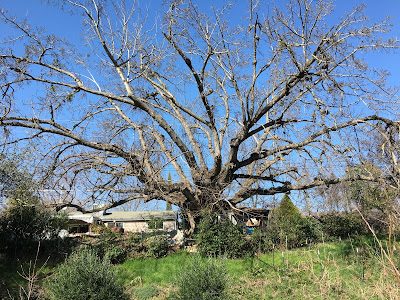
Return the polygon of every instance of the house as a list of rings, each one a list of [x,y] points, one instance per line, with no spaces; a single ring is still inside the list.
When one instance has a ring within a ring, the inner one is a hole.
[[[68,213],[68,232],[72,234],[80,234],[90,232],[92,232],[92,225],[96,224],[100,224],[100,218],[96,216],[93,214],[86,214],[79,212]]]
[[[239,207],[235,210],[231,210],[227,212],[227,216],[233,224],[243,226],[245,229],[247,234],[252,234],[255,228],[257,228],[261,231],[265,231],[270,215],[270,209],[260,208],[243,207]]]
[[[135,211],[127,212],[119,211],[117,212],[109,212],[104,214],[101,218],[102,221],[106,226],[111,228],[116,227],[123,228],[125,232],[147,232],[153,230],[163,230],[167,232],[177,230],[178,216],[178,211]]]
[[[68,217],[69,221],[69,233],[85,233],[92,232],[92,226],[95,224],[101,224],[111,228],[120,228],[124,232],[147,232],[155,230],[163,230],[167,232],[177,230],[178,218],[178,211],[119,211],[113,212],[102,211],[95,213],[83,213],[77,212],[69,213]]]

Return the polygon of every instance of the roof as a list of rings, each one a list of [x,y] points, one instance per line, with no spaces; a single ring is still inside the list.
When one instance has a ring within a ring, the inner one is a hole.
[[[109,221],[145,221],[153,219],[174,220],[178,219],[178,211],[131,211],[127,212],[123,211],[118,211],[116,212],[106,212],[101,215],[98,213],[84,213],[78,212],[70,213],[68,216],[69,219],[80,220],[84,221],[87,223],[91,223],[96,220]]]
[[[84,214],[80,212],[74,212],[73,214],[69,214],[68,217],[68,219],[76,220],[80,220],[85,222],[88,223],[92,223],[96,220],[99,220],[99,217],[95,216],[92,214]]]
[[[235,215],[239,215],[251,217],[265,217],[269,215],[270,211],[270,209],[263,208],[243,207],[237,207],[237,210],[232,210],[231,209],[230,214]]]
[[[101,221],[144,221],[153,219],[174,220],[178,219],[178,211],[133,211],[127,212],[119,211],[117,212],[108,212],[101,216]]]

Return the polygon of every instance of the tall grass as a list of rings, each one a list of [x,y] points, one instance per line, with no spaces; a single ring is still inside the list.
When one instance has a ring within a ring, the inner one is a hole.
[[[228,275],[229,296],[233,299],[362,299],[398,299],[400,295],[397,283],[389,267],[382,263],[381,251],[374,244],[373,239],[361,237],[356,239],[320,244],[288,251],[283,260],[280,252],[264,254],[258,256],[239,259],[226,259],[226,268]],[[129,260],[117,267],[121,278],[126,284],[137,285],[145,285],[154,284],[165,288],[169,287],[173,289],[176,284],[174,280],[179,274],[182,266],[190,259],[190,255],[182,251],[161,259],[139,259]],[[357,257],[356,248],[360,249]],[[320,250],[320,260],[317,254]],[[163,295],[158,298],[163,299]]]

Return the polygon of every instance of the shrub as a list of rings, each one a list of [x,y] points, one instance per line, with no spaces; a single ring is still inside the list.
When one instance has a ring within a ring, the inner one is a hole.
[[[147,250],[146,252],[147,256],[157,258],[165,256],[168,253],[169,247],[168,235],[155,235],[157,236],[152,236],[146,239],[147,244]]]
[[[219,223],[215,215],[211,215],[205,216],[205,214],[199,223],[196,238],[199,253],[208,256],[217,256],[224,255],[231,258],[236,258],[241,257],[248,253],[249,249],[249,245],[243,237],[243,228],[233,224],[228,219]]]
[[[126,250],[121,246],[115,246],[107,249],[105,253],[104,258],[108,260],[112,264],[119,264],[124,262],[126,258]]]
[[[197,300],[226,299],[227,279],[227,275],[225,263],[224,259],[217,259],[213,258],[203,259],[200,256],[196,255],[186,263],[177,279],[178,293],[178,298],[184,300]]]
[[[117,240],[121,237],[121,233],[119,233],[111,231],[111,229],[107,227],[104,227],[101,232],[99,238],[103,247],[108,248],[106,247],[112,246],[115,244]]]
[[[353,214],[339,215],[335,215],[325,215],[320,217],[319,220],[321,223],[323,231],[327,234],[333,237],[340,237],[345,238],[345,237],[353,235],[357,233],[360,234],[366,232],[365,227],[363,221],[360,217]]]
[[[127,240],[126,244],[129,252],[133,253],[133,254],[137,253],[141,251],[143,247],[142,238],[142,234],[138,233],[131,233],[128,239]]]
[[[101,231],[99,236],[98,243],[94,243],[94,248],[101,259],[107,256],[112,264],[123,262],[126,256],[126,251],[121,245],[121,233],[112,232],[111,229],[104,226]]]
[[[290,219],[290,222],[282,222],[282,219],[274,219],[272,220],[263,236],[265,240],[264,245],[264,250],[268,251],[272,250],[272,246],[274,245],[277,247],[286,247],[286,239],[288,248],[292,248],[304,246],[307,243],[317,242],[321,240],[322,235],[322,231],[321,224],[317,220],[310,218],[303,218],[299,217]]]
[[[108,260],[102,260],[97,256],[93,250],[85,248],[77,252],[73,253],[64,263],[59,266],[56,272],[47,284],[50,299],[64,300],[86,299],[97,300],[110,299],[128,299],[123,288],[117,281],[115,273],[111,267]]]
[[[135,290],[134,294],[137,299],[142,300],[150,299],[157,296],[159,294],[159,290],[156,286],[150,285],[143,287]]]
[[[317,243],[317,242],[321,241],[321,239],[323,232],[321,224],[318,220],[309,217],[305,217],[300,220],[298,226],[298,230],[301,235],[301,244],[303,244],[306,242],[304,241]]]
[[[0,249],[5,249],[12,253],[14,252],[19,253],[24,251],[27,253],[34,252],[37,247],[37,242],[45,240],[55,240],[60,230],[66,226],[67,219],[65,215],[60,213],[56,214],[40,203],[40,199],[32,196],[23,200],[19,199],[9,199],[6,204],[4,210],[0,211]]]

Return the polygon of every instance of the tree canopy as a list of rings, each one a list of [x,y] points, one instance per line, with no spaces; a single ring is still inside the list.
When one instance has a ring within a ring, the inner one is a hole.
[[[356,7],[332,23],[334,3],[330,1],[290,0],[278,5],[264,5],[251,1],[238,22],[234,4],[228,3],[203,10],[192,1],[167,1],[159,19],[150,20],[136,2],[130,5],[127,1],[62,1],[63,9],[82,16],[86,43],[75,46],[61,38],[36,29],[26,22],[1,11],[0,18],[13,29],[7,37],[3,37],[0,50],[1,125],[8,144],[34,139],[41,145],[43,152],[41,163],[49,163],[43,181],[68,191],[79,188],[86,191],[81,197],[60,199],[57,206],[75,205],[86,211],[89,203],[98,198],[108,202],[108,207],[115,207],[130,201],[160,199],[180,207],[187,216],[193,229],[197,215],[206,209],[221,210],[233,207],[256,195],[272,195],[350,180],[346,174],[331,175],[333,170],[340,170],[358,150],[354,143],[355,136],[376,128],[378,123],[391,127],[397,126],[395,113],[397,93],[384,84],[388,73],[367,63],[366,56],[399,48],[399,41],[389,36],[390,19],[372,24],[364,14],[364,6]],[[174,181],[171,185],[165,180],[168,169],[173,173]],[[36,92],[30,95],[19,93],[33,88]],[[372,179],[364,174],[357,174],[358,179]],[[16,132],[12,128],[23,128],[26,133]]]

